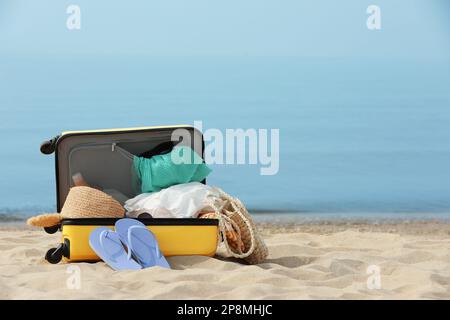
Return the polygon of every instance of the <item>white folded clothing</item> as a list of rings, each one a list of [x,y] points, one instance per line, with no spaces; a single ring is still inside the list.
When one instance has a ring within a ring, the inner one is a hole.
[[[212,210],[210,203],[219,197],[219,193],[212,187],[198,182],[190,182],[192,183],[180,184],[172,186],[157,192],[149,193],[144,193],[126,201],[124,206],[127,211],[126,217],[136,218],[143,213],[148,213],[154,218],[195,218],[200,211],[205,211]]]

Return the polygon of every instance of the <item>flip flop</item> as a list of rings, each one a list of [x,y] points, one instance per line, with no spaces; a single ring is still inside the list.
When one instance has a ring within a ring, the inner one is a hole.
[[[138,270],[143,268],[135,260],[131,259],[131,255],[126,252],[117,233],[110,229],[105,227],[99,227],[92,231],[89,238],[89,243],[91,247],[100,258],[112,268],[115,270]]]
[[[128,218],[124,218],[117,221],[115,225],[115,229],[122,242],[128,247],[129,253],[131,253],[137,262],[144,268],[155,266],[158,266],[170,269],[170,266],[164,256],[161,252],[156,238],[154,235],[144,224],[137,220]]]

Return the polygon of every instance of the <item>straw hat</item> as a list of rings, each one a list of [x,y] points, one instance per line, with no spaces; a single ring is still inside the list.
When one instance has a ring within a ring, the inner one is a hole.
[[[30,218],[27,222],[28,225],[39,227],[50,227],[58,225],[62,219],[102,218],[123,218],[125,211],[119,202],[107,194],[99,190],[84,186],[78,186],[70,189],[62,209],[60,213],[44,214]]]

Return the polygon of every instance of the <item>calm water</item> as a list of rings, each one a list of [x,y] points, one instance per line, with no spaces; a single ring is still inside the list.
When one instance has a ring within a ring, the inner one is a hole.
[[[285,59],[203,59],[87,58],[73,57],[54,59],[34,57],[11,57],[0,60],[0,128],[3,138],[0,150],[0,212],[28,214],[38,211],[54,210],[55,198],[54,165],[53,158],[39,154],[40,142],[68,129],[90,129],[185,123],[192,124],[194,120],[202,120],[205,128],[280,128],[280,172],[274,176],[259,176],[259,166],[216,166],[208,181],[239,197],[252,209],[313,213],[336,212],[344,214],[357,212],[369,215],[392,213],[419,213],[445,215],[450,212],[450,62],[317,60]]]

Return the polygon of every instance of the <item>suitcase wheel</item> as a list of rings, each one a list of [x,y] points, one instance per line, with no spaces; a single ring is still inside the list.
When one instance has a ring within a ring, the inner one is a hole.
[[[45,256],[45,260],[52,264],[56,264],[60,262],[63,256],[64,250],[65,245],[62,242],[58,247],[49,249],[46,254]]]

